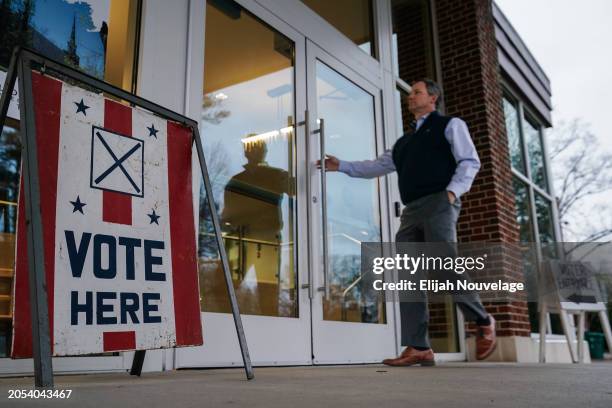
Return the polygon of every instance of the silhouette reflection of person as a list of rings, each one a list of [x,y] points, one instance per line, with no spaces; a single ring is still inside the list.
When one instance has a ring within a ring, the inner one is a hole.
[[[241,298],[245,312],[255,314],[270,314],[262,303],[271,300],[272,293],[262,293],[267,290],[257,279],[255,263],[260,256],[262,246],[276,245],[277,257],[264,267],[268,270],[259,272],[264,273],[274,269],[276,277],[280,276],[280,246],[283,226],[282,205],[284,194],[292,195],[292,179],[286,170],[270,166],[265,160],[268,150],[265,142],[244,143],[244,153],[247,160],[243,171],[233,176],[225,187],[224,198],[224,206],[221,217],[225,230],[235,237],[239,237],[239,269],[242,279],[238,292],[246,291],[251,293]],[[281,305],[274,305],[274,310]],[[275,299],[278,293],[274,292]],[[274,289],[279,289],[277,284]],[[253,249],[257,250],[255,255]]]
[[[282,212],[282,205],[283,194],[290,194],[289,177],[288,172],[268,165],[265,159],[267,152],[267,145],[261,141],[244,145],[244,153],[247,160],[243,171],[233,176],[225,187],[224,204],[221,221],[233,231],[240,229],[244,238],[266,241],[278,242],[283,225]]]

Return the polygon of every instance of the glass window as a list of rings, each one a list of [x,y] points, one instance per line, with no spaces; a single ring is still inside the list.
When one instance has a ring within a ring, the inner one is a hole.
[[[519,118],[518,110],[515,104],[511,102],[505,97],[503,99],[503,104],[509,148],[512,167],[524,174],[525,174],[525,168],[523,156],[523,148],[521,140]]]
[[[0,138],[0,233],[14,234],[16,227],[16,204],[18,195],[21,146],[19,139],[19,133],[17,129],[7,125],[3,129]],[[2,259],[14,259],[12,255],[7,258],[3,256]]]
[[[534,233],[531,214],[531,210],[528,185],[516,177],[513,177],[513,186],[515,194],[516,212],[517,222],[519,226],[519,240],[523,244],[519,247],[523,250],[521,254],[524,277],[529,297],[532,298],[538,295],[533,291],[537,288],[536,273],[537,258],[534,249]],[[533,330],[537,330],[538,324],[538,313],[537,304],[533,302],[528,302],[528,311],[530,323]]]
[[[295,223],[296,204],[294,199],[295,147],[294,119],[295,115],[294,52],[293,42],[263,23],[234,2],[208,1],[206,8],[204,87],[201,126],[206,157],[212,185],[216,211],[220,218],[232,276],[241,312],[245,314],[292,317],[297,317],[296,265],[294,261]],[[230,308],[216,243],[206,201],[201,196],[199,242],[199,265],[203,311],[229,313]]]
[[[92,0],[88,1],[48,0],[3,0],[0,4],[0,68],[7,68],[14,46],[20,45],[34,49],[50,57],[81,69],[89,74],[127,90],[133,90],[139,0]]]
[[[513,185],[515,194],[516,214],[517,220],[520,230],[520,242],[533,242],[534,238],[530,209],[530,200],[527,185],[516,177],[513,177]]]
[[[553,222],[553,216],[551,202],[539,193],[535,193],[535,202],[537,221],[540,242],[544,244],[554,242],[555,238]]]
[[[430,8],[428,0],[392,0],[392,21],[393,25],[392,44],[393,71],[396,76],[409,83],[421,78],[436,78],[432,29]]]
[[[540,194],[534,191],[534,197],[539,239],[541,251],[544,258],[557,258],[557,247],[553,244],[555,240],[555,236],[553,222],[553,216],[551,202],[546,198]],[[539,314],[536,303],[530,302],[529,304],[530,320],[532,331],[537,332],[539,329]],[[552,333],[559,334],[563,333],[560,326],[560,322],[557,315],[553,314],[550,316]],[[537,282],[531,282],[529,286],[536,287]]]
[[[302,2],[346,36],[356,44],[360,48],[368,54],[375,57],[376,55],[374,45],[374,29],[372,7],[372,0],[302,0]]]
[[[21,154],[18,129],[11,127],[5,126],[0,137],[0,357],[7,357],[9,348],[12,318],[11,302],[15,252],[15,239],[17,204],[17,199],[19,184],[20,154]]]
[[[525,159],[530,169],[530,178],[526,183],[516,176],[512,178],[515,195],[517,223],[520,229],[520,240],[523,244],[523,266],[528,292],[537,288],[537,259],[535,250],[540,249],[543,256],[548,257],[556,257],[556,247],[552,245],[544,245],[555,241],[552,206],[551,201],[536,191],[535,186],[547,190],[545,163],[540,127],[537,123],[524,115],[520,121],[519,109],[521,102],[513,103],[509,97],[503,97],[503,104],[511,164],[514,170],[527,176]],[[537,331],[539,327],[539,315],[537,303],[528,301],[529,318],[532,331]],[[537,222],[538,236],[536,237],[533,224]],[[552,324],[554,333],[557,325],[553,317]],[[530,292],[529,297],[534,299],[538,294]],[[536,218],[534,221],[531,215],[534,208]],[[533,194],[533,203],[530,198],[530,190]],[[527,152],[523,151],[526,145]]]
[[[543,149],[542,144],[541,134],[539,130],[539,126],[533,123],[530,119],[526,118],[524,122],[524,134],[528,151],[528,157],[531,174],[531,178],[540,188],[547,190],[547,182],[545,173]]]

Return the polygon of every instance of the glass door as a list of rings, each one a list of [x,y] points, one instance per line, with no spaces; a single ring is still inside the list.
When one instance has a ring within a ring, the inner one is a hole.
[[[249,3],[248,10],[237,2],[209,2],[206,6],[203,91],[200,127],[203,146],[213,189],[215,208],[209,209],[201,189],[199,233],[199,274],[204,346],[177,350],[175,367],[226,366],[242,363],[219,256],[210,216],[211,210],[219,215],[233,283],[241,314],[252,363],[257,365],[292,364],[311,364],[310,301],[301,286],[307,281],[307,234],[306,209],[302,202],[306,183],[305,168],[304,127],[296,124],[303,120],[305,108],[305,38],[256,4]]]
[[[371,278],[361,274],[360,242],[380,242],[388,233],[385,229],[384,179],[357,179],[338,172],[323,173],[313,165],[323,154],[330,154],[345,160],[363,160],[372,159],[382,152],[382,119],[380,101],[380,88],[353,71],[311,42],[307,40],[307,65],[309,122],[307,137],[309,155],[310,209],[310,261],[314,363],[378,362],[396,352],[396,341],[393,323],[394,304],[386,301],[383,294],[371,290]]]

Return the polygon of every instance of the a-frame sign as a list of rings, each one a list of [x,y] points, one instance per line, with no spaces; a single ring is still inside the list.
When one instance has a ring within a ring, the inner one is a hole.
[[[200,313],[191,166],[192,146],[196,148],[203,180],[247,377],[254,377],[214,201],[197,122],[32,51],[15,48],[0,102],[0,120],[3,127],[15,81],[19,78],[20,112],[22,143],[22,178],[18,214],[15,295],[13,357],[33,357],[36,387],[53,387],[52,356],[80,355],[113,351],[136,350],[131,374],[140,374],[146,349],[201,345],[203,340]]]

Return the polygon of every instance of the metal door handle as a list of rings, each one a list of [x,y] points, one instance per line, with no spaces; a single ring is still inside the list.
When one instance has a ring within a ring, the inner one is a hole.
[[[326,165],[325,142],[325,121],[321,118],[319,121],[319,127],[318,131],[320,140],[320,145],[321,181],[321,203],[322,225],[323,265],[323,270],[324,286],[317,290],[324,291],[325,298],[329,298],[330,291],[328,277],[328,245],[327,222],[327,205],[326,182]]]
[[[304,124],[305,134],[306,152],[307,158],[306,162],[310,164],[310,157],[309,159],[310,151],[310,122],[309,111],[307,108],[304,113]],[[308,283],[301,286],[302,289],[308,289],[308,293],[309,299],[314,299],[314,281],[313,272],[309,270],[308,275]],[[308,197],[313,197],[312,193],[312,189],[310,181],[310,175],[308,175],[307,191]]]

